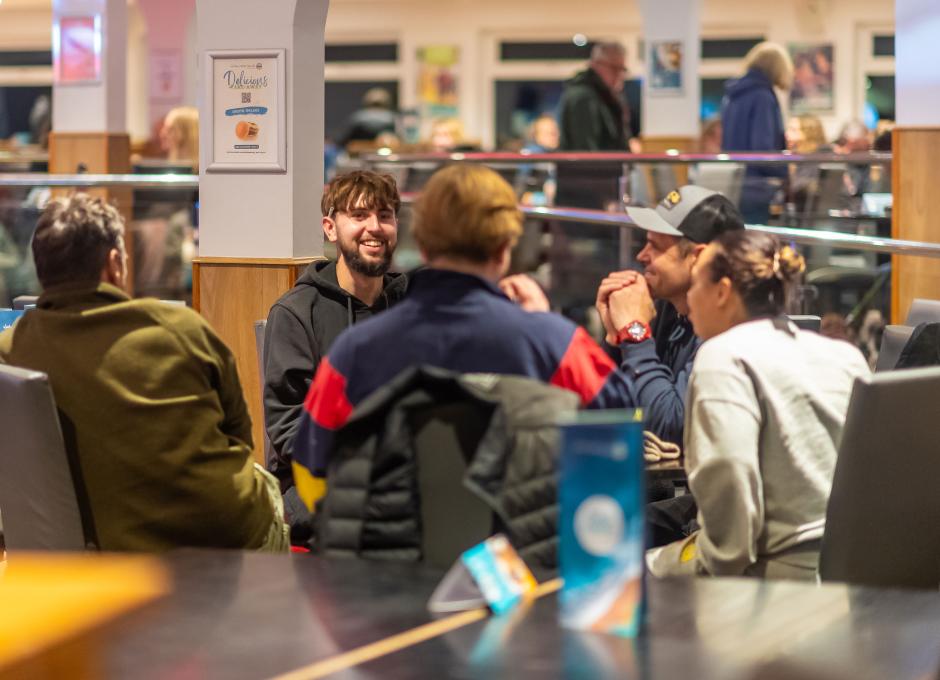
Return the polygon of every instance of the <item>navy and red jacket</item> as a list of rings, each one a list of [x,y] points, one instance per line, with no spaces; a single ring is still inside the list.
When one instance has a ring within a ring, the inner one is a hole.
[[[334,432],[345,424],[356,405],[407,367],[423,364],[462,373],[491,373],[527,376],[577,393],[584,408],[624,408],[638,406],[633,384],[583,329],[561,316],[551,313],[527,312],[508,299],[497,286],[476,276],[439,269],[426,269],[415,273],[405,299],[393,308],[342,332],[318,368],[304,404],[307,417],[302,419],[293,448],[293,469],[298,492],[309,506],[325,492],[325,475]]]

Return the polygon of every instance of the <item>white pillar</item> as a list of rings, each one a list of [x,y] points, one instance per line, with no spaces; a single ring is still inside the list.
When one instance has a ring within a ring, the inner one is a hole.
[[[323,239],[319,205],[323,183],[324,96],[324,33],[329,0],[197,0],[197,24],[200,78],[205,78],[207,51],[226,50],[285,50],[284,114],[286,171],[279,172],[214,172],[209,169],[212,141],[206,133],[207,120],[213,115],[209,83],[199,83],[200,114],[200,257],[261,258],[295,258],[322,254]]]
[[[895,0],[896,25],[895,30],[895,62],[896,110],[897,124],[904,127],[940,125],[940,70],[936,67],[940,59],[940,4],[935,0]]]
[[[53,90],[53,129],[56,133],[95,132],[124,133],[126,129],[126,73],[125,60],[127,36],[127,11],[126,0],[53,0],[53,42],[56,74]]]
[[[697,138],[699,134],[700,88],[698,72],[700,56],[700,0],[640,0],[639,5],[642,13],[646,71],[643,87],[643,137],[688,137]],[[682,48],[681,87],[677,89],[659,89],[652,87],[653,63],[652,51],[665,43],[678,43]]]

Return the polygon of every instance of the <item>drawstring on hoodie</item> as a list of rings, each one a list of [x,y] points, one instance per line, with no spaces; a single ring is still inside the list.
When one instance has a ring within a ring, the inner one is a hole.
[[[346,296],[347,308],[347,328],[354,324],[354,317],[352,307],[352,300],[351,296]]]

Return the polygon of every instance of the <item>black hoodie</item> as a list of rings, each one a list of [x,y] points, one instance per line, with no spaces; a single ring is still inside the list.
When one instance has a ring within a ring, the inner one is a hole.
[[[349,326],[388,308],[403,297],[407,284],[406,276],[399,274],[385,274],[383,291],[371,307],[342,289],[337,282],[336,263],[332,261],[318,261],[311,264],[293,287],[274,304],[269,313],[265,331],[264,354],[264,383],[263,396],[266,431],[272,443],[273,459],[266,461],[267,467],[280,479],[283,490],[292,485],[291,449],[307,393],[317,367],[338,335]]]

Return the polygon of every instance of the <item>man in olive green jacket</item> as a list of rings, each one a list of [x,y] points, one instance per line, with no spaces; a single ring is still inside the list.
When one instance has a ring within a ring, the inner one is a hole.
[[[53,201],[39,219],[32,250],[43,291],[36,309],[27,312],[14,327],[0,335],[0,361],[48,374],[67,439],[77,454],[99,545],[104,550],[159,551],[181,546],[286,550],[288,545],[277,483],[251,462],[251,424],[231,352],[199,315],[187,308],[149,299],[132,300],[125,292],[126,267],[121,216],[113,207],[84,195]]]

